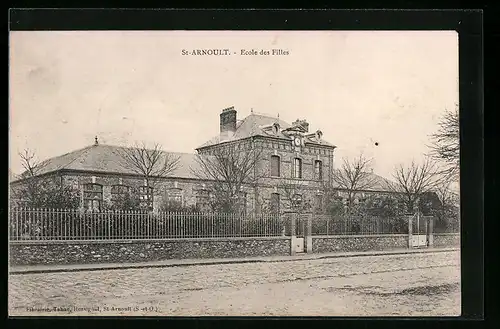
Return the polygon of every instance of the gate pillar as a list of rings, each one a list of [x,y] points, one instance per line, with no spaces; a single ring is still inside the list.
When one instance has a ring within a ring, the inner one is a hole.
[[[291,232],[290,251],[290,255],[293,256],[296,254],[296,214],[294,213],[289,213],[290,223]]]
[[[309,254],[313,252],[312,239],[312,214],[308,214],[304,215],[306,219],[306,224],[305,237],[304,235],[305,241],[305,252]]]
[[[433,246],[433,229],[434,217],[430,217],[429,219],[428,232],[428,246]]]
[[[409,215],[408,218],[408,248],[412,248],[413,246],[413,233],[412,235],[413,227],[413,215]]]

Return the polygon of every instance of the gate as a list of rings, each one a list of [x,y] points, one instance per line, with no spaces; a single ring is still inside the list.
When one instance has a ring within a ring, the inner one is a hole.
[[[292,255],[306,253],[312,253],[312,234],[311,236],[312,228],[312,213],[300,213],[292,211],[285,211],[283,215],[285,226],[285,235],[290,236],[291,246],[290,254]]]
[[[303,253],[304,251],[304,242],[306,233],[307,221],[306,219],[301,216],[296,216],[295,235],[296,235],[295,244],[295,252],[298,253]]]
[[[305,249],[305,238],[306,222],[297,212],[291,211],[284,211],[283,215],[285,226],[285,235],[290,236],[291,240],[290,251],[292,256],[298,253],[303,253]]]
[[[430,245],[429,240],[432,225],[431,222],[433,218],[432,216],[423,216],[418,212],[410,218],[411,222],[411,235],[410,233],[411,241],[411,246],[415,248],[422,247],[426,247]]]

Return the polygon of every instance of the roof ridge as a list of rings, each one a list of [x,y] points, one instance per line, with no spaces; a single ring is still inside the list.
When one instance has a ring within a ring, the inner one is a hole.
[[[255,115],[268,117],[271,118],[277,118],[277,116],[272,116],[272,115],[268,113],[260,112],[259,112],[254,111],[250,113],[249,116],[251,115]]]
[[[100,144],[96,146],[103,146],[115,148],[130,149],[134,148],[134,146],[124,146],[112,144]],[[185,154],[188,155],[196,154],[194,153],[182,152],[163,150],[164,149],[160,150],[164,153]],[[147,149],[150,150],[152,149]]]
[[[40,162],[40,165],[44,164],[48,162],[53,160],[62,158],[71,154],[72,154],[83,151],[83,150],[87,149],[93,145],[91,145],[79,149],[68,152],[54,157],[50,157]],[[59,169],[62,167],[60,166],[57,168]]]
[[[70,153],[82,152],[79,155],[64,165],[59,166],[57,169],[62,169],[69,166],[70,165],[83,155],[85,155],[88,151],[92,149],[92,147],[99,146],[97,145],[91,145],[81,149]]]

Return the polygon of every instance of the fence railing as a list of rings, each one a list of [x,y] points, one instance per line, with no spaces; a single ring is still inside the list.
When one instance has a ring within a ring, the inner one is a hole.
[[[447,224],[449,225],[444,224],[438,225],[434,225],[433,229],[433,233],[437,234],[446,233],[460,233],[460,225],[456,223],[452,223],[454,224]]]
[[[408,217],[403,217],[388,218],[380,217],[350,216],[334,217],[326,215],[317,215],[313,217],[312,226],[312,235],[360,235],[383,234],[408,234]]]
[[[246,217],[234,214],[194,213],[166,212],[153,213],[131,211],[83,212],[77,210],[29,209],[11,209],[9,214],[10,220],[10,241],[29,240],[104,240],[127,239],[156,239],[197,238],[224,237],[264,237],[279,236],[284,234],[284,224],[279,215],[261,215],[253,217]]]
[[[135,239],[163,239],[229,237],[266,237],[291,235],[291,217],[283,215],[271,214],[261,214],[253,216],[246,216],[234,214],[205,213],[117,211],[101,212],[83,212],[79,210],[35,209],[14,208],[9,211],[9,235],[11,241],[38,240],[106,240]],[[408,216],[390,218],[358,216],[348,216],[334,217],[327,215],[312,215],[312,235],[359,235],[382,234],[408,234]],[[306,220],[299,215],[295,227],[295,234],[306,234]],[[435,225],[433,231],[437,233],[454,231],[456,229],[444,228]]]

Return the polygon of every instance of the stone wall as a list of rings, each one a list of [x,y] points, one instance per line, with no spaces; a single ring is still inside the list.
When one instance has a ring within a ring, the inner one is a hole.
[[[291,186],[292,185],[296,186],[294,193],[300,194],[303,200],[313,203],[319,193],[323,188],[323,182],[329,180],[330,169],[333,164],[334,148],[323,145],[316,145],[308,144],[304,147],[297,149],[292,145],[292,141],[268,137],[260,137],[255,139],[255,148],[262,151],[261,155],[262,159],[258,163],[256,167],[256,174],[260,177],[258,181],[258,189],[256,190],[249,186],[244,186],[243,191],[247,193],[247,198],[248,211],[255,209],[259,212],[264,207],[268,206],[271,199],[271,194],[276,193],[280,194],[281,209],[285,209],[289,207],[289,201],[286,200],[285,193],[280,186],[284,183]],[[292,169],[293,159],[297,157],[302,159],[302,178],[292,178]],[[271,177],[271,156],[280,156],[280,177]],[[251,150],[251,139],[246,139],[228,144],[237,149],[245,150],[246,149]],[[323,177],[322,181],[314,179],[314,161],[321,160],[323,168]],[[210,154],[211,150],[222,147],[219,145],[199,150],[203,154]]]
[[[174,259],[229,258],[260,256],[290,255],[290,238],[284,237],[269,237],[267,238],[236,238],[153,240],[111,241],[62,241],[42,242],[38,241],[26,242],[11,242],[10,246],[9,255],[11,265],[34,265],[67,264],[114,263],[129,263],[155,261]]]
[[[275,185],[276,178],[271,177],[270,162],[271,156],[275,155],[280,157],[280,178],[292,179],[293,161],[295,157],[302,159],[302,178],[297,180],[306,181],[312,186],[321,186],[319,181],[314,178],[314,161],[321,160],[323,167],[323,180],[328,182],[330,170],[330,166],[332,165],[334,149],[330,147],[317,145],[308,145],[297,150],[292,144],[292,140],[279,140],[268,138],[257,139],[256,147],[263,150],[262,155],[262,160],[259,164],[259,176],[264,178],[260,183]]]
[[[460,234],[458,233],[441,233],[437,234],[433,234],[433,246],[436,247],[459,247],[460,245]]]
[[[358,251],[387,250],[399,248],[408,248],[408,234],[388,234],[386,235],[365,235],[321,236],[312,236],[313,253],[343,252]]]
[[[291,140],[268,137],[260,137],[253,139],[244,139],[230,144],[240,150],[251,150],[254,142],[254,147],[262,151],[262,159],[256,166],[257,174],[260,178],[256,188],[250,185],[242,186],[243,192],[247,193],[247,213],[251,213],[255,209],[258,213],[264,205],[270,202],[272,193],[280,193],[281,209],[289,208],[289,204],[285,197],[286,193],[279,187],[283,183],[296,186],[296,193],[301,195],[303,200],[313,203],[323,188],[323,182],[329,180],[329,175],[333,164],[334,148],[330,146],[308,143],[304,146],[299,148],[294,147]],[[112,186],[121,185],[136,188],[145,185],[144,179],[137,175],[121,173],[63,170],[62,172],[64,184],[72,186],[81,192],[83,184],[94,183],[103,185],[103,200],[105,204],[110,203]],[[196,206],[197,196],[201,190],[210,189],[210,181],[193,178],[166,177],[157,182],[154,191],[153,208],[158,209],[163,197],[170,193],[182,196],[182,202],[184,206]],[[271,177],[270,160],[273,155],[280,156],[280,177]],[[302,178],[292,178],[293,159],[297,157],[302,159]],[[316,160],[321,160],[323,176],[321,181],[314,178],[314,164]],[[210,154],[210,148],[200,150],[201,154]],[[212,147],[224,147],[224,144]]]

